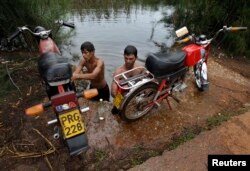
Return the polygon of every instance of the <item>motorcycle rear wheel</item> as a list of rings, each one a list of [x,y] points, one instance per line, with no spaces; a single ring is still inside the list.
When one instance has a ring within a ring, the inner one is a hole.
[[[146,105],[153,101],[154,98],[157,92],[158,85],[156,83],[152,82],[150,82],[140,87],[131,94],[129,96],[125,101],[122,109],[120,114],[122,119],[129,122],[130,121],[134,121],[140,118],[146,114],[152,109],[154,105],[145,108]]]
[[[208,89],[208,87],[207,80],[204,79],[202,75],[202,65],[204,64],[198,63],[196,65],[195,64],[193,69],[194,69],[195,82],[197,87],[199,91],[204,91]],[[205,73],[206,75],[207,78],[207,73]],[[206,83],[203,82],[206,81]]]

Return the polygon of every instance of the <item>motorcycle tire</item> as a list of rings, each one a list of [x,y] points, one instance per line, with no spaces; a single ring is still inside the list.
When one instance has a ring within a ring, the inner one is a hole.
[[[203,72],[202,69],[202,65],[205,65],[206,68],[206,63],[197,63],[193,68],[194,72],[196,87],[197,87],[199,91],[204,91],[208,89],[207,76],[207,70],[206,73],[202,73]],[[202,78],[204,77],[203,74],[205,74],[205,77],[207,78]],[[206,83],[203,82],[207,81],[206,82]]]
[[[158,85],[156,83],[152,82],[150,82],[140,87],[131,93],[128,97],[124,99],[125,101],[123,107],[122,107],[120,115],[122,119],[128,122],[137,120],[146,114],[152,109],[154,105],[150,106],[151,107],[144,108],[146,105],[153,101],[154,98],[157,92]]]

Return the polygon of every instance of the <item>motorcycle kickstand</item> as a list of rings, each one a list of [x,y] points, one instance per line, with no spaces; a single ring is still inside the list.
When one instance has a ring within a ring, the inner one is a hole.
[[[168,97],[165,98],[166,100],[170,110],[172,110],[172,108],[169,101]]]
[[[171,97],[178,103],[180,103],[180,100],[176,97],[173,95],[168,95]]]

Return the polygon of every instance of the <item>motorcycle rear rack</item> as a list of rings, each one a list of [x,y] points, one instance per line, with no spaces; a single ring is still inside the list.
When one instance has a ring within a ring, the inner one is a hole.
[[[121,89],[125,90],[129,90],[133,88],[141,85],[146,83],[147,82],[152,81],[154,79],[154,75],[148,71],[145,67],[136,67],[136,68],[129,70],[117,75],[113,78],[116,83]],[[137,72],[135,71],[139,72],[139,74],[133,75],[133,72]],[[133,76],[130,76],[131,75]]]

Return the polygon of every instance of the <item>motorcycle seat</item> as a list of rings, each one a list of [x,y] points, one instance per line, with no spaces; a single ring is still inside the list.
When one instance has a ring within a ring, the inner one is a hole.
[[[72,71],[71,67],[69,63],[67,63],[67,58],[64,58],[57,54],[58,53],[49,52],[44,54],[43,54],[38,61],[38,66],[41,77],[45,80],[44,81],[50,84],[51,83],[66,81],[68,82],[70,79],[72,75]]]
[[[183,68],[184,67],[185,53],[180,51],[181,52],[171,53],[173,54],[165,53],[153,53],[149,54],[146,60],[145,65],[148,70],[157,78],[161,78],[165,76],[175,72],[181,68]]]

